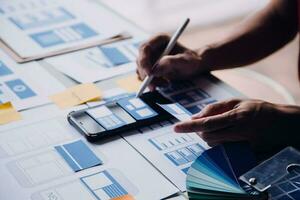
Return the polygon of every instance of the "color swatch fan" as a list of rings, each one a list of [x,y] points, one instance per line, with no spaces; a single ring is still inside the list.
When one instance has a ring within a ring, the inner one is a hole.
[[[244,143],[230,143],[218,146],[217,146],[206,151],[197,158],[188,170],[186,183],[188,195],[190,200],[202,199],[209,200],[215,200],[219,199],[226,200],[237,200],[248,199],[255,200],[266,199],[266,195],[258,192],[251,187],[238,181],[237,177],[254,167],[256,163],[249,146]]]

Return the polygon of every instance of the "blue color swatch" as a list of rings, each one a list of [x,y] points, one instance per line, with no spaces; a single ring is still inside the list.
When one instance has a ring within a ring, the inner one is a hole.
[[[6,81],[5,84],[21,99],[25,99],[36,96],[36,93],[29,87],[20,79],[16,79],[14,80]]]
[[[0,62],[0,76],[3,76],[13,74],[13,73],[1,60]]]
[[[74,142],[62,145],[56,146],[54,147],[57,151],[75,172],[82,170],[99,165],[103,163],[94,153],[82,140],[79,140]]]
[[[236,143],[226,143],[209,149],[204,152],[196,159],[188,170],[186,182],[188,195],[191,199],[207,199],[214,200],[224,199],[228,200],[243,199],[266,199],[264,195],[258,192],[249,186],[247,187],[240,183],[237,178],[243,171],[251,169],[253,167],[252,163],[254,162],[252,153],[248,144],[244,142],[238,142]]]

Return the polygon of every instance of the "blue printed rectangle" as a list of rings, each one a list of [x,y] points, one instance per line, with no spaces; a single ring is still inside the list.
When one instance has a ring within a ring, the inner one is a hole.
[[[57,8],[56,8],[44,10],[38,11],[40,12],[27,13],[21,16],[17,16],[9,17],[9,20],[22,30],[26,30],[27,29],[44,27],[45,26],[49,26],[53,24],[63,23],[64,22],[76,18],[71,13],[64,8],[60,7],[59,7]]]
[[[186,159],[180,154],[176,151],[171,151],[173,152],[166,153],[165,156],[177,166],[179,166],[187,163],[190,162]]]
[[[99,47],[101,51],[109,61],[110,62],[112,66],[116,66],[124,64],[131,62],[118,48],[114,47]]]
[[[123,126],[127,124],[120,118],[114,114],[104,117],[98,118],[95,120],[100,123],[106,130],[112,130]]]
[[[118,105],[119,105],[131,115],[131,116],[137,120],[142,120],[150,118],[158,115],[158,113],[156,112],[149,106],[139,98],[127,98],[117,101]]]
[[[14,80],[6,81],[5,84],[21,99],[25,99],[33,97],[37,95],[32,89],[28,86],[20,79],[16,79]]]
[[[183,149],[178,149],[177,152],[181,155],[187,160],[190,162],[194,161],[197,157],[190,151],[189,150],[188,148],[181,148]]]
[[[42,32],[33,34],[30,35],[31,38],[41,46],[41,47],[46,48],[54,46],[81,40],[96,36],[99,34],[90,28],[90,27],[83,23],[78,23],[80,24],[76,24],[69,27],[64,27],[52,30]]]
[[[165,156],[177,166],[179,166],[187,163],[192,162],[204,151],[204,149],[201,145],[197,143],[189,146],[178,149],[167,153],[165,153]]]
[[[99,106],[101,107],[97,107],[87,110],[86,113],[90,116],[104,128],[107,130],[112,130],[118,128],[127,124],[127,123],[118,116],[111,111],[108,107],[104,106]]]
[[[0,76],[3,76],[13,74],[13,72],[6,66],[4,62],[0,61]]]
[[[87,25],[83,23],[79,23],[79,24],[72,25],[71,27],[73,30],[75,32],[81,36],[81,39],[84,39],[96,36],[97,34],[98,36],[98,33],[92,29],[92,28]]]
[[[80,178],[81,181],[96,198],[96,199],[100,200],[105,196],[107,200],[107,196],[111,199],[122,196],[127,195],[128,193],[125,188],[121,186],[121,184],[117,181],[115,177],[114,177],[107,171],[104,171],[100,172],[83,177]],[[99,185],[95,184],[95,183],[96,178],[98,181]]]
[[[187,107],[187,110],[191,112],[193,114],[195,114],[201,111],[202,110],[202,106],[200,105],[194,105],[196,106]]]
[[[178,103],[174,103],[170,104],[158,104],[159,106],[172,115],[177,118],[177,115],[186,115],[184,114],[191,116],[192,114],[192,113],[188,111],[188,110]]]
[[[186,167],[186,168],[181,169],[182,172],[186,174],[187,174],[190,167]]]
[[[103,163],[95,154],[82,140],[79,140],[74,142],[62,145],[56,146],[55,147],[56,151],[60,154],[67,163],[74,171],[75,172],[82,170],[99,165]]]
[[[43,32],[30,35],[30,37],[38,43],[41,47],[45,48],[61,44],[65,43],[65,41],[57,34],[53,31],[47,31]]]
[[[199,144],[197,143],[198,144],[194,144],[187,147],[187,149],[188,149],[197,157],[203,152],[205,151],[205,148]]]

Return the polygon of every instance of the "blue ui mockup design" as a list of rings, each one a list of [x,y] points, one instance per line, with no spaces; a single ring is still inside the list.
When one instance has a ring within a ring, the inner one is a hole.
[[[15,80],[6,81],[5,84],[21,99],[25,99],[36,96],[37,94],[28,86],[20,79],[13,79]]]
[[[98,35],[99,34],[87,25],[83,23],[73,25],[43,32],[32,34],[30,36],[33,40],[37,42],[41,47],[45,48],[66,43],[68,43],[85,39],[93,37]]]
[[[158,115],[158,113],[156,112],[149,106],[139,98],[127,98],[125,99],[119,100],[117,103],[124,109],[134,118],[137,120],[142,120],[150,118]]]
[[[75,172],[82,170],[99,165],[103,163],[95,154],[82,140],[79,140],[74,142],[62,145],[56,146],[55,147],[56,151],[60,154],[67,163],[74,171]]]

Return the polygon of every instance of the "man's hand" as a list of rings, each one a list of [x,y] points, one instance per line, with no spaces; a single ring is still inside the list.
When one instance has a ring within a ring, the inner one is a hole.
[[[207,142],[209,146],[214,146],[225,142],[238,141],[249,141],[256,149],[269,149],[278,145],[291,145],[299,143],[300,136],[299,132],[300,128],[300,108],[296,106],[277,105],[258,100],[247,100],[234,99],[225,101],[209,105],[203,110],[200,113],[193,116],[191,121],[182,122],[175,125],[175,131],[184,133],[189,132],[198,132],[199,136],[203,138]]]
[[[187,79],[197,75],[204,71],[208,71],[205,63],[201,57],[201,56],[196,53],[198,52],[188,49],[180,44],[176,44],[171,53],[171,55],[165,56],[159,61],[154,71],[152,71],[153,66],[159,58],[168,44],[170,37],[166,35],[159,35],[149,40],[149,41],[142,45],[139,51],[139,56],[137,62],[138,67],[137,72],[139,79],[142,80],[148,75],[154,75],[155,78],[150,86],[150,89],[154,90],[156,86],[161,86],[167,83],[168,80],[174,80]]]

